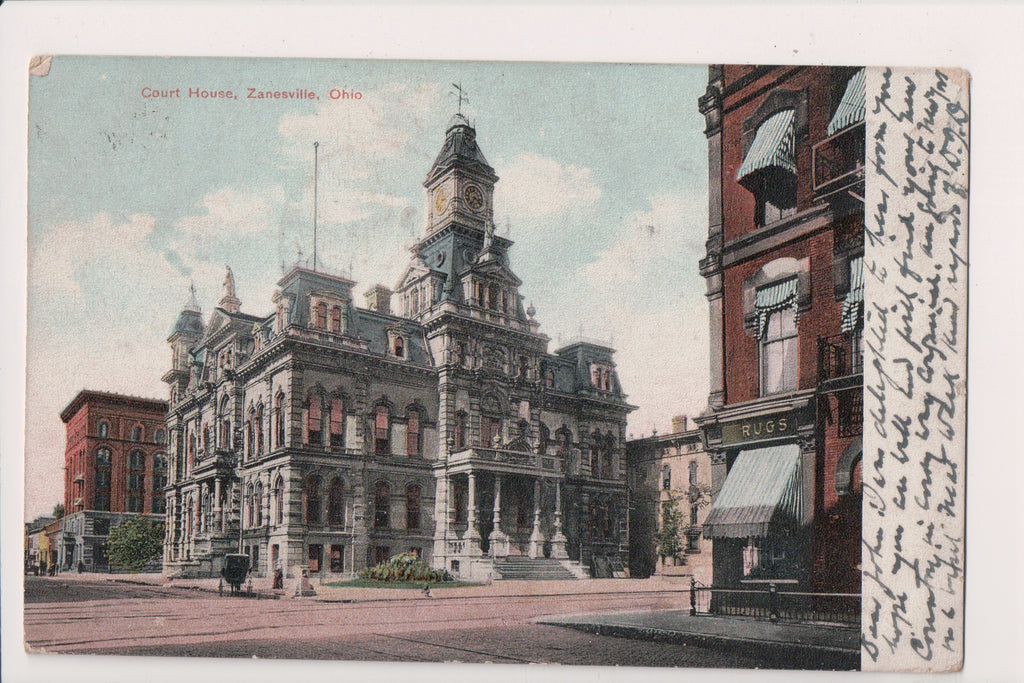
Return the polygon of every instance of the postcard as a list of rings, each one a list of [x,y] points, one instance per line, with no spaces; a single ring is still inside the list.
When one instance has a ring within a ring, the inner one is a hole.
[[[30,70],[26,460],[25,646],[30,653],[437,662],[547,663],[639,666],[951,671],[963,660],[969,76],[959,69],[844,66],[688,65],[51,56],[33,58]]]

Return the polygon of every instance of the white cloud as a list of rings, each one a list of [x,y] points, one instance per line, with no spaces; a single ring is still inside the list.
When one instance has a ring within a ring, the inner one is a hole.
[[[284,191],[280,185],[271,185],[257,190],[240,190],[230,187],[221,188],[207,193],[197,206],[200,211],[177,220],[174,225],[182,244],[191,241],[204,241],[211,240],[217,242],[229,241],[236,236],[244,236],[262,232],[275,231],[279,226],[284,205]]]
[[[651,198],[649,210],[635,213],[620,227],[618,240],[598,255],[597,259],[579,268],[579,275],[592,286],[599,288],[618,286],[628,282],[653,281],[666,275],[668,270],[679,266],[681,259],[690,259],[685,265],[694,269],[701,245],[695,235],[700,235],[704,215],[691,198],[677,194],[663,194]]]
[[[146,241],[154,228],[156,219],[146,214],[133,214],[122,220],[115,220],[108,212],[101,212],[84,221],[67,221],[59,223],[46,230],[45,236],[29,254],[29,277],[32,282],[51,295],[70,296],[82,293],[80,280],[86,265],[91,269],[101,262],[118,262],[122,254],[132,254],[147,249]]]
[[[496,205],[501,213],[507,212],[515,220],[534,217],[547,217],[574,211],[583,212],[593,211],[603,194],[595,181],[591,169],[573,165],[564,165],[552,158],[531,152],[525,152],[510,160],[502,160],[497,163],[501,179],[496,190]]]

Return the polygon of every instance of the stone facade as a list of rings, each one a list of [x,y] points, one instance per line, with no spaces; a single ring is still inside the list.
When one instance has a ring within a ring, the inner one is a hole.
[[[702,525],[710,509],[712,486],[711,462],[702,442],[700,431],[683,416],[674,418],[671,433],[630,440],[626,446],[630,495],[630,574],[635,577],[656,575],[692,577],[702,585],[712,585],[712,542],[703,536]],[[673,501],[680,514],[680,552],[673,556],[663,556],[658,549],[658,533],[663,528],[665,507]]]
[[[413,552],[459,576],[482,579],[495,574],[494,560],[518,554],[577,562],[607,574],[624,562],[628,541],[624,446],[627,405],[616,375],[612,348],[580,341],[550,353],[531,306],[525,306],[508,255],[512,242],[494,234],[492,194],[498,179],[477,145],[475,131],[462,116],[455,116],[426,180],[428,224],[396,289],[375,285],[366,294],[366,307],[356,306],[352,280],[296,266],[279,281],[270,316],[243,314],[229,268],[221,300],[207,321],[194,300],[183,310],[170,335],[173,368],[163,377],[170,387],[171,484],[168,488],[165,564],[169,573],[216,575],[225,553],[246,552],[260,576],[279,569],[292,576],[298,564],[321,576],[347,576],[400,552]]]

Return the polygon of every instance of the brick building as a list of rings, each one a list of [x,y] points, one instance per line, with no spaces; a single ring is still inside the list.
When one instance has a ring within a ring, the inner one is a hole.
[[[66,514],[60,521],[61,533],[58,551],[60,566],[66,569],[78,567],[80,562],[87,570],[108,569],[105,542],[109,529],[133,515],[144,514],[156,521],[162,521],[165,507],[163,490],[167,483],[166,426],[167,403],[163,401],[89,390],[82,390],[59,415],[66,426],[64,509]]]
[[[786,579],[812,590],[859,593],[861,376],[864,122],[864,70],[851,68],[745,66],[711,66],[707,91],[698,104],[706,119],[709,160],[709,227],[706,256],[700,263],[710,305],[710,348],[711,388],[708,411],[698,419],[712,459],[714,504],[703,527],[713,542],[715,585],[734,586],[745,580]]]
[[[473,127],[462,116],[454,116],[426,180],[427,224],[394,291],[378,284],[365,293],[365,306],[358,306],[350,279],[297,266],[281,278],[268,315],[243,313],[229,268],[219,304],[205,321],[195,299],[181,312],[169,338],[172,367],[163,377],[170,390],[171,483],[167,491],[165,566],[169,573],[215,575],[227,553],[246,552],[259,576],[304,565],[318,576],[347,576],[400,552],[411,552],[462,577],[515,576],[529,570],[569,578],[586,566],[608,575],[625,561],[627,543],[624,438],[628,405],[617,378],[612,348],[580,341],[550,353],[531,306],[525,305],[509,256],[512,241],[494,234],[493,191],[498,178],[480,150]]]
[[[700,432],[684,415],[673,418],[671,432],[630,440],[626,445],[630,499],[630,574],[634,577],[645,577],[653,574],[692,577],[704,585],[711,585],[713,576],[711,541],[703,536],[703,525],[710,509],[712,476],[711,462],[704,447]],[[679,552],[673,556],[662,555],[658,547],[659,530],[663,529],[666,508],[672,500],[680,515]]]

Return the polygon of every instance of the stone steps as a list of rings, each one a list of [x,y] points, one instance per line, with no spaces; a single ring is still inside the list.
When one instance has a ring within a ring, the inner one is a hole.
[[[495,560],[494,568],[502,580],[573,580],[577,578],[557,560],[544,558],[510,557],[505,559]]]

